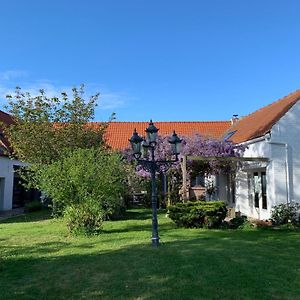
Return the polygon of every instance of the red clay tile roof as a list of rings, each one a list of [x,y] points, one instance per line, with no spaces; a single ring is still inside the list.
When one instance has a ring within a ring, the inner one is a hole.
[[[231,132],[235,132],[230,139],[235,143],[239,143],[262,136],[271,130],[272,126],[300,99],[300,90],[298,90],[256,111],[241,119],[231,126],[231,121],[191,122],[155,122],[155,126],[160,129],[159,132],[160,135],[171,135],[174,129],[179,136],[190,136],[197,133],[207,137],[220,138]],[[148,126],[149,122],[111,122],[109,125],[105,135],[107,142],[113,149],[124,149],[129,146],[128,140],[131,136],[135,127],[141,136],[145,136],[145,130]],[[4,112],[0,111],[0,122],[8,124],[14,123],[12,117]],[[2,138],[2,141],[7,148],[9,146],[6,140]],[[104,123],[92,122],[93,126],[97,126]]]
[[[231,121],[213,121],[209,122],[154,122],[155,126],[159,129],[159,135],[171,135],[174,129],[179,136],[190,136],[197,133],[207,137],[220,138],[224,133],[231,125]],[[149,122],[111,122],[109,125],[105,135],[108,144],[114,149],[126,149],[129,145],[128,139],[132,136],[133,130],[136,128],[139,135],[144,137],[145,133],[145,129],[149,126]]]
[[[300,98],[300,90],[298,90],[256,111],[241,119],[232,126],[227,132],[227,133],[235,131],[237,132],[229,139],[235,143],[239,143],[259,137],[264,135],[270,131],[272,127]]]
[[[0,155],[3,155],[3,149],[8,150],[6,151],[11,151],[8,140],[3,136],[3,129],[1,128],[1,124],[0,125]],[[10,125],[14,122],[12,116],[0,110],[0,123],[5,123],[3,124]]]
[[[9,125],[13,123],[14,123],[12,116],[7,113],[4,112],[0,110],[0,122],[4,122],[2,123]]]

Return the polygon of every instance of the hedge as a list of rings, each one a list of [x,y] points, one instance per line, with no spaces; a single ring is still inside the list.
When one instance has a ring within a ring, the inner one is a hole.
[[[191,201],[184,203],[178,203],[175,205],[168,207],[169,212],[169,216],[178,226],[190,228],[200,228],[204,227],[209,228],[218,228],[222,223],[226,216],[227,212],[226,204],[221,201],[212,201],[208,202],[202,201],[198,201],[192,202]]]

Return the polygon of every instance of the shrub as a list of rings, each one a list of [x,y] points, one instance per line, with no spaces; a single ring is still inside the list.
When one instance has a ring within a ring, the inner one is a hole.
[[[70,206],[75,207],[80,204],[95,202],[101,210],[103,218],[109,218],[114,215],[115,216],[123,212],[124,203],[122,196],[126,190],[126,172],[120,154],[107,152],[92,148],[90,149],[79,149],[69,152],[60,160],[36,170],[40,185],[40,189],[44,192],[46,196],[52,199],[52,206],[55,215],[63,215],[65,209]]]
[[[275,226],[276,225],[281,225],[291,223],[295,225],[300,225],[300,220],[299,216],[300,210],[300,204],[296,203],[292,203],[290,204],[281,204],[273,207],[273,209],[271,215],[271,219]]]
[[[41,202],[37,200],[35,200],[31,202],[25,204],[24,211],[27,212],[32,212],[42,210],[43,206]]]
[[[242,229],[244,225],[247,221],[247,217],[245,216],[238,216],[234,218],[229,221],[229,228],[232,229]]]
[[[220,201],[207,202],[201,201],[197,201],[195,202],[179,203],[173,206],[169,206],[169,217],[179,226],[191,228],[199,228],[203,227],[212,228],[216,228],[220,227],[222,223],[226,216],[227,211],[225,203]]]
[[[287,223],[288,224],[283,224],[277,227],[277,229],[284,230],[291,230],[291,231],[295,230],[299,230],[299,224]]]
[[[126,205],[124,200],[120,199],[120,202],[115,204],[114,210],[113,211],[110,215],[106,215],[106,220],[119,220],[124,218],[126,213]]]
[[[93,202],[94,203],[85,203],[74,205],[69,206],[65,211],[64,215],[66,219],[68,228],[70,232],[76,235],[79,234],[90,235],[97,234],[101,231],[103,220],[103,216],[102,211],[97,203]]]

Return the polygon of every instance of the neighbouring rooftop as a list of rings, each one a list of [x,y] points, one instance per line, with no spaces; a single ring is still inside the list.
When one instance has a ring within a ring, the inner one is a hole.
[[[174,129],[179,136],[191,136],[195,134],[199,134],[206,137],[217,138],[221,138],[225,132],[229,129],[231,125],[231,121],[227,121],[187,122],[154,122],[156,127],[159,129],[159,135],[171,135]],[[107,143],[114,149],[123,149],[128,147],[129,143],[128,139],[132,136],[133,131],[135,128],[140,136],[145,136],[145,130],[148,126],[150,122],[111,122],[108,127],[106,134]]]

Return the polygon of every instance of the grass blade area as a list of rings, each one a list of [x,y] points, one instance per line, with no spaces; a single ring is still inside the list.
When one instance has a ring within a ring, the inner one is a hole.
[[[262,230],[239,231],[225,230],[183,229],[177,227],[161,212],[159,216],[159,231],[162,245],[158,248],[151,248],[151,210],[132,210],[127,213],[127,220],[105,222],[103,234],[93,237],[74,237],[69,235],[62,220],[51,220],[46,212],[40,212],[21,217],[8,219],[0,223],[0,299],[256,299],[299,299],[300,291],[300,231]]]

